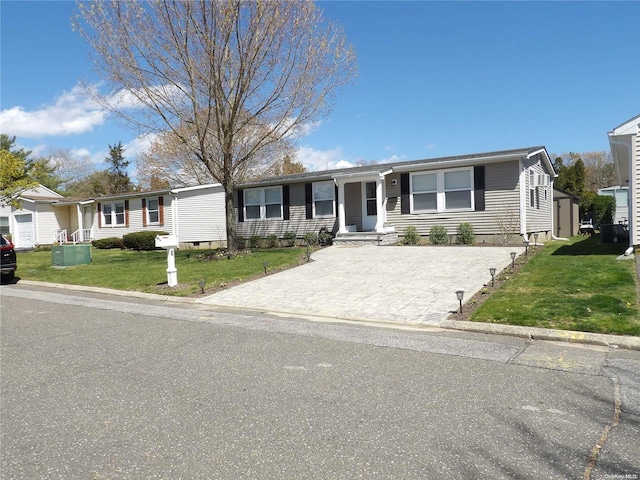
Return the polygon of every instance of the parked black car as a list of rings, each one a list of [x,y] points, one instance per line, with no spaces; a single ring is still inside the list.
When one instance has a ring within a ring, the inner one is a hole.
[[[0,236],[0,270],[3,280],[7,279],[9,280],[13,279],[17,268],[16,253],[13,245],[10,240],[3,236]]]

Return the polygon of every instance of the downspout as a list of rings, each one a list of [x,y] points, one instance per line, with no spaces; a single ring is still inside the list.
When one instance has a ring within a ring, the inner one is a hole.
[[[635,234],[635,229],[636,227],[635,222],[637,218],[637,213],[632,201],[633,195],[631,191],[631,186],[632,170],[633,166],[631,145],[625,142],[614,140],[613,141],[610,136],[610,144],[623,146],[627,149],[629,162],[629,192],[627,202],[629,210],[629,219],[628,223],[629,233],[629,247],[624,253],[625,256],[631,255],[634,251],[633,241]],[[621,172],[619,172],[619,179],[622,180]],[[637,185],[634,184],[634,190],[637,190]]]

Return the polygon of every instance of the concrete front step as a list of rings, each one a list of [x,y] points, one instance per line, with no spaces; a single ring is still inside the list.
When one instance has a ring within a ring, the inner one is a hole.
[[[372,232],[360,232],[338,233],[333,240],[333,245],[388,245],[397,243],[398,239],[397,232],[386,232],[382,233]]]

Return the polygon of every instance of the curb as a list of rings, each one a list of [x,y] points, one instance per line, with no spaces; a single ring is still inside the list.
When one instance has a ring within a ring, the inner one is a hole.
[[[51,283],[45,282],[26,280],[20,280],[19,284],[45,287],[87,292],[104,294],[123,297],[130,297],[175,303],[187,303],[191,304],[196,303],[197,298],[185,297],[180,297],[140,292],[111,289],[100,287],[96,287],[77,285]]]
[[[541,328],[452,320],[443,320],[437,325],[428,325],[428,327],[469,332],[505,335],[534,340],[541,340],[594,345],[640,351],[640,337],[625,336]],[[202,305],[198,298],[190,297],[177,297],[140,292],[119,290],[96,287],[51,283],[27,280],[20,280],[20,284],[105,294],[116,296],[140,298],[171,303],[198,304]],[[380,327],[411,329],[420,329],[426,325],[412,325],[382,322],[375,322],[364,320],[351,320],[351,322]],[[322,317],[326,320],[331,319],[341,321],[334,317]],[[286,314],[297,315],[290,312],[278,312]]]
[[[592,333],[588,332],[572,331],[553,329],[547,329],[535,327],[527,327],[497,324],[449,320],[443,320],[439,326],[446,329],[483,333],[499,334],[513,336],[535,340],[560,341],[563,342],[596,345],[623,349],[640,351],[640,337]]]

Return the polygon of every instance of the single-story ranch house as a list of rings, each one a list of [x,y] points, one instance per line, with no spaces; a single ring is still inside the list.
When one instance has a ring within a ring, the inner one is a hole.
[[[0,225],[4,226],[3,234],[10,233],[16,248],[32,248],[39,245],[70,242],[79,243],[110,237],[119,237],[132,232],[147,230],[166,231],[175,235],[183,247],[189,246],[215,248],[226,244],[226,231],[223,187],[219,184],[204,185],[149,192],[139,192],[99,197],[94,199],[68,199],[40,185],[20,194],[21,208],[17,209],[5,204],[0,205]]]
[[[271,178],[237,185],[235,194],[238,237],[278,235],[282,239],[286,232],[293,232],[299,240],[308,232],[317,233],[323,228],[336,235],[335,243],[394,243],[407,227],[414,226],[420,235],[427,237],[433,225],[442,225],[454,236],[459,223],[467,222],[472,224],[478,243],[520,243],[536,233],[540,242],[553,236],[553,180],[556,175],[544,146],[511,150],[305,173]],[[226,244],[224,193],[220,183],[150,192],[139,192],[88,199],[67,199],[41,186],[22,193],[20,210],[4,205],[0,210],[1,233],[11,233],[15,245],[20,249],[59,242],[83,242],[145,230],[163,230],[177,236],[181,247],[218,247]]]
[[[640,246],[640,226],[639,222],[640,202],[640,114],[613,129],[608,135],[611,151],[619,181],[622,187],[628,186],[628,216],[629,238],[629,249],[624,253],[629,254],[633,252],[635,247]]]
[[[335,243],[367,242],[376,243],[394,243],[408,226],[415,226],[421,236],[428,236],[432,225],[442,225],[451,234],[455,234],[458,224],[465,222],[472,224],[478,242],[501,243],[506,239],[519,244],[537,232],[540,241],[552,238],[553,179],[556,175],[547,152],[543,146],[504,151],[313,172],[271,178],[236,186],[237,234],[246,238],[274,234],[282,237],[285,232],[292,231],[298,237],[325,228],[336,235]]]

